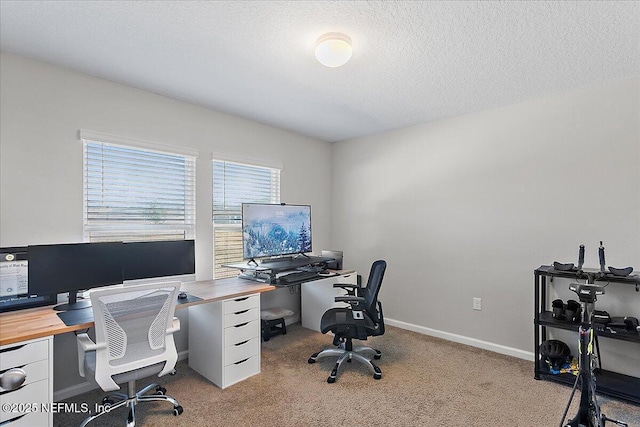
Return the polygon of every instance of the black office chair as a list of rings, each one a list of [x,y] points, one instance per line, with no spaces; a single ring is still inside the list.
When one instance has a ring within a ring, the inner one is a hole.
[[[308,363],[314,363],[318,359],[329,356],[338,356],[338,359],[326,382],[331,383],[335,382],[338,371],[343,362],[355,360],[369,367],[375,379],[381,379],[383,373],[371,360],[362,354],[373,353],[373,359],[380,359],[381,351],[368,347],[353,347],[352,339],[365,340],[370,336],[376,336],[384,334],[384,321],[381,302],[377,299],[386,267],[386,263],[383,259],[373,262],[366,287],[362,288],[351,284],[334,284],[334,287],[339,287],[347,290],[347,295],[335,297],[335,302],[345,302],[349,304],[350,308],[333,308],[326,311],[321,320],[321,332],[326,333],[330,331],[335,334],[333,344],[340,348],[330,348],[314,354],[308,359]]]

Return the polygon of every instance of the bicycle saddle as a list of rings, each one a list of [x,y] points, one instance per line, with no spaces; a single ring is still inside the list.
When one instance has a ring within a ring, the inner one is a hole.
[[[581,302],[595,302],[596,298],[596,295],[600,295],[605,294],[604,287],[598,285],[588,284],[573,283],[569,285],[569,289],[577,294]]]

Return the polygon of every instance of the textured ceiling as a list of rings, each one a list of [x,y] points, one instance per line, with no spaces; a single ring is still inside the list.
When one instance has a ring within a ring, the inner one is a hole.
[[[640,76],[640,2],[606,2],[372,1],[17,1],[0,1],[0,49],[30,57],[328,141],[337,141],[586,87]],[[354,51],[351,61],[341,68],[332,69],[321,66],[312,55],[318,36],[331,31],[345,32],[352,38]]]

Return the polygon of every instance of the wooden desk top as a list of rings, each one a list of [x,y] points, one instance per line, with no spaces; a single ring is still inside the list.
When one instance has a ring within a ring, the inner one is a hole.
[[[0,346],[52,335],[60,334],[93,327],[94,322],[68,326],[61,320],[52,306],[46,306],[4,313],[0,313]],[[188,282],[182,284],[181,290],[203,299],[199,301],[178,304],[177,309],[210,302],[270,291],[277,288],[271,285],[235,278],[228,279]]]

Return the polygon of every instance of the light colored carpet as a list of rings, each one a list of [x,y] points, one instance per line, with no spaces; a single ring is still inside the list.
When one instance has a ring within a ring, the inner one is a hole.
[[[262,373],[224,390],[218,388],[189,368],[185,360],[177,364],[178,375],[162,377],[162,384],[184,408],[182,416],[173,417],[171,404],[163,402],[145,403],[137,407],[138,426],[367,426],[558,426],[571,390],[568,386],[533,379],[533,363],[388,326],[386,335],[371,339],[365,343],[381,350],[384,356],[376,362],[383,372],[382,380],[374,380],[368,370],[355,362],[347,365],[333,385],[325,382],[336,358],[323,359],[314,364],[308,364],[307,359],[312,353],[331,346],[331,337],[302,328],[299,324],[288,327],[288,335],[274,337],[262,345]],[[640,407],[601,397],[603,412],[609,416],[628,422],[630,426],[640,427]],[[126,410],[119,409],[93,422],[95,426],[121,426],[125,424]],[[66,413],[54,415],[54,427],[77,426],[86,415]],[[65,402],[99,402],[104,394],[97,390],[69,399]],[[579,399],[578,393],[573,403],[575,407]]]

